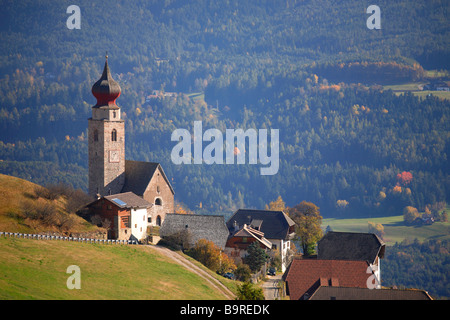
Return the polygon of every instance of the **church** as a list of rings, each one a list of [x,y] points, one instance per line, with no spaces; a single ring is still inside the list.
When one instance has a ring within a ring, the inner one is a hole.
[[[174,213],[174,191],[160,163],[125,160],[125,124],[121,116],[121,108],[116,105],[116,99],[121,95],[121,86],[112,78],[107,57],[101,77],[92,87],[92,93],[97,100],[96,105],[92,107],[92,117],[88,119],[88,137],[89,195],[95,197],[95,201],[88,205],[91,215],[97,215],[104,219],[108,219],[111,224],[108,233],[108,237],[117,239],[144,238],[148,226],[161,226],[167,213]],[[142,214],[142,208],[146,208],[146,214]],[[140,230],[137,234],[134,230]],[[139,197],[142,201],[135,197]]]

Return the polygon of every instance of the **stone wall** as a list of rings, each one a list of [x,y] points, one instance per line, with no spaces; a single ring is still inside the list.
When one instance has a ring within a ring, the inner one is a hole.
[[[158,225],[158,215],[160,218],[160,226],[165,218],[166,214],[174,212],[174,195],[170,187],[159,168],[158,168],[152,178],[144,194],[143,198],[154,205],[148,209],[148,216],[151,217],[151,223],[148,223],[148,225],[154,226]]]

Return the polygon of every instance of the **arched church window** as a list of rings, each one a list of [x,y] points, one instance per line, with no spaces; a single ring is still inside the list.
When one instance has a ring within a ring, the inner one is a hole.
[[[95,128],[93,136],[94,140],[94,141],[98,141],[98,130],[96,129]]]
[[[113,129],[111,135],[111,141],[117,141],[117,133],[116,129]]]
[[[162,200],[160,198],[156,198],[155,201],[155,205],[161,206],[162,204]]]

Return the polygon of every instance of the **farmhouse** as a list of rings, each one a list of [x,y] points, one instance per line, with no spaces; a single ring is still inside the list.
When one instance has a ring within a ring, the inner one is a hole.
[[[372,233],[333,232],[329,231],[322,239],[318,241],[318,250],[317,259],[326,260],[341,260],[364,261],[368,263],[374,272],[379,287],[380,287],[381,279],[380,259],[384,258],[385,244],[379,237]]]
[[[292,299],[317,299],[334,298],[338,296],[342,299],[349,297],[357,292],[361,292],[367,296],[371,295],[365,291],[343,289],[339,293],[337,288],[381,289],[380,266],[380,259],[384,258],[385,244],[376,234],[368,233],[334,232],[329,231],[318,243],[317,251],[317,257],[306,259],[294,259],[282,278],[286,283],[286,290]],[[383,296],[372,294],[373,299]]]
[[[127,240],[141,240],[145,238],[148,224],[148,209],[153,206],[152,204],[131,192],[130,192],[101,197],[88,205],[92,215],[97,216],[103,221],[107,220],[109,222],[108,235],[108,239]]]
[[[264,237],[264,233],[251,227],[245,224],[239,228],[236,223],[234,232],[232,232],[228,238],[225,248],[224,252],[230,257],[236,260],[241,259],[247,255],[247,247],[256,241],[262,249],[266,250],[270,250],[272,247],[272,243]]]
[[[282,272],[286,270],[288,259],[287,260],[288,253],[291,247],[291,242],[294,237],[294,227],[295,223],[282,211],[261,210],[239,209],[233,215],[227,222],[227,227],[231,234],[241,227],[245,224],[255,230],[263,233],[265,239],[272,244],[272,249],[278,249],[280,253],[282,261]]]
[[[364,261],[334,260],[302,259],[294,259],[289,266],[283,276],[286,286],[286,294],[289,295],[291,300],[306,300],[320,287],[327,286],[340,287],[338,286],[347,287],[367,288],[367,280],[372,274],[367,272],[369,264]]]

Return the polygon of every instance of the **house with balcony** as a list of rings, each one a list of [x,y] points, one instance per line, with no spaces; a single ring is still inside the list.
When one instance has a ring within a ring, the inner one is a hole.
[[[243,229],[244,233],[250,231],[257,239],[260,235],[256,234],[259,232],[263,234],[264,242],[271,243],[271,249],[273,250],[277,249],[280,253],[282,262],[282,271],[285,271],[289,262],[288,258],[292,243],[295,234],[294,230],[295,222],[291,219],[282,211],[243,209],[238,209],[227,222],[227,226],[231,236],[236,235],[236,231]],[[254,237],[248,237],[248,239],[254,239],[257,241]],[[244,224],[246,229],[243,228]]]

